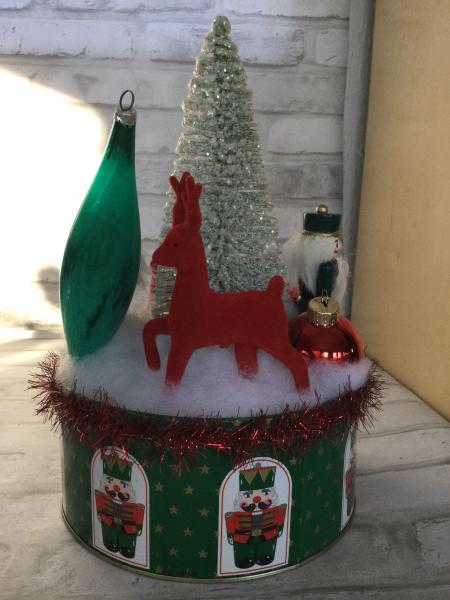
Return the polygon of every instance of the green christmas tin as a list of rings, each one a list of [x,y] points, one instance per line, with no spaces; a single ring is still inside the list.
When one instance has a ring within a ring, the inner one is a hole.
[[[104,361],[105,356],[70,363],[79,370],[64,379],[64,360],[50,353],[30,383],[39,396],[37,411],[62,433],[63,513],[65,522],[78,540],[97,554],[117,565],[151,576],[209,581],[246,578],[272,574],[298,565],[321,552],[337,540],[349,522],[355,506],[355,443],[357,427],[367,424],[380,402],[380,382],[373,365],[368,371],[362,385],[356,389],[342,387],[337,397],[328,401],[286,406],[279,413],[232,417],[209,417],[169,416],[131,409],[117,403],[101,385],[96,392],[88,392],[83,377],[89,361]],[[174,399],[165,398],[167,410],[175,411]],[[335,366],[320,366],[327,378]],[[319,383],[312,366],[310,370],[316,390]],[[119,344],[129,355],[131,346]],[[235,408],[228,406],[223,409],[231,415]],[[97,374],[97,362],[93,362],[92,371]]]
[[[69,528],[76,538],[100,555],[121,566],[159,577],[217,580],[228,578],[245,578],[271,574],[296,565],[324,550],[338,538],[349,521],[355,506],[354,480],[355,466],[355,429],[344,438],[337,426],[334,437],[312,443],[302,455],[281,452],[275,457],[271,448],[233,467],[229,459],[211,448],[202,453],[192,465],[182,468],[178,462],[149,463],[147,447],[137,444],[124,451],[112,446],[94,449],[88,444],[75,442],[71,435],[63,434],[63,516]]]

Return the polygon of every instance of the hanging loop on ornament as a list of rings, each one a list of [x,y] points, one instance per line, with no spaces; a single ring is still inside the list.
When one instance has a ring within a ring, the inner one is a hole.
[[[124,125],[129,126],[133,126],[136,121],[136,112],[134,108],[133,109],[135,99],[134,92],[128,89],[123,91],[120,97],[118,106],[117,106],[115,114],[115,119]],[[129,103],[124,103],[124,98],[128,92],[131,96],[131,99]]]
[[[129,111],[133,108],[134,103],[135,99],[135,96],[132,90],[127,89],[122,93],[119,100],[119,104],[120,110],[124,112]],[[131,96],[131,100],[129,106],[124,106],[123,104],[123,100],[125,96],[128,92]]]

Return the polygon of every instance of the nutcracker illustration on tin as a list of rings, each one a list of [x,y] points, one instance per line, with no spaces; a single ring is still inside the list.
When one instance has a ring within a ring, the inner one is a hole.
[[[245,463],[232,471],[223,482],[220,492],[220,522],[218,575],[227,575],[266,571],[288,563],[291,493],[291,479],[288,469],[277,460],[266,458],[259,458]]]
[[[148,492],[149,488],[147,478],[141,465],[131,456],[114,447],[109,447],[97,452],[93,458],[91,468],[92,491],[93,499],[92,503],[93,545],[99,550],[124,562],[136,565],[149,567],[148,532]]]
[[[348,435],[346,443],[344,458],[342,498],[341,528],[345,527],[345,526],[349,520],[354,509],[355,501],[355,485],[356,463],[356,431],[354,428]]]

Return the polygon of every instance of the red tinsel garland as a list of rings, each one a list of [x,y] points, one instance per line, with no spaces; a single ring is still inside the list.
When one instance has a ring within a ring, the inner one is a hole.
[[[45,360],[39,364],[40,371],[29,380],[30,388],[37,392],[35,398],[39,398],[36,413],[51,423],[53,429],[61,428],[79,442],[87,442],[94,448],[114,446],[127,450],[135,443],[146,443],[149,447],[149,459],[159,457],[161,461],[169,454],[176,456],[180,463],[191,462],[202,449],[213,448],[232,457],[239,462],[269,446],[276,456],[279,452],[300,453],[311,443],[320,439],[335,439],[338,423],[343,437],[354,426],[367,428],[372,422],[374,412],[380,409],[382,391],[384,384],[376,366],[372,367],[366,386],[355,391],[351,390],[350,383],[336,400],[320,405],[319,399],[316,407],[299,406],[296,410],[288,409],[279,414],[270,416],[262,413],[246,419],[228,419],[193,417],[168,417],[128,411],[115,403],[104,390],[99,390],[92,399],[77,392],[75,383],[69,392],[55,379],[59,357],[54,353],[49,353]]]

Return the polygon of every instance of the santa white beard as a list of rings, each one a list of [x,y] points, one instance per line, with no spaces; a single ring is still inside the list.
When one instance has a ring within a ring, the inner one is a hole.
[[[349,265],[340,252],[336,253],[336,237],[318,234],[311,235],[300,232],[288,240],[283,246],[282,253],[286,266],[286,278],[290,288],[298,288],[298,282],[300,278],[308,289],[315,295],[317,273],[321,263],[335,259],[338,265],[338,273],[332,293],[334,298],[341,303],[346,290],[349,273]]]

